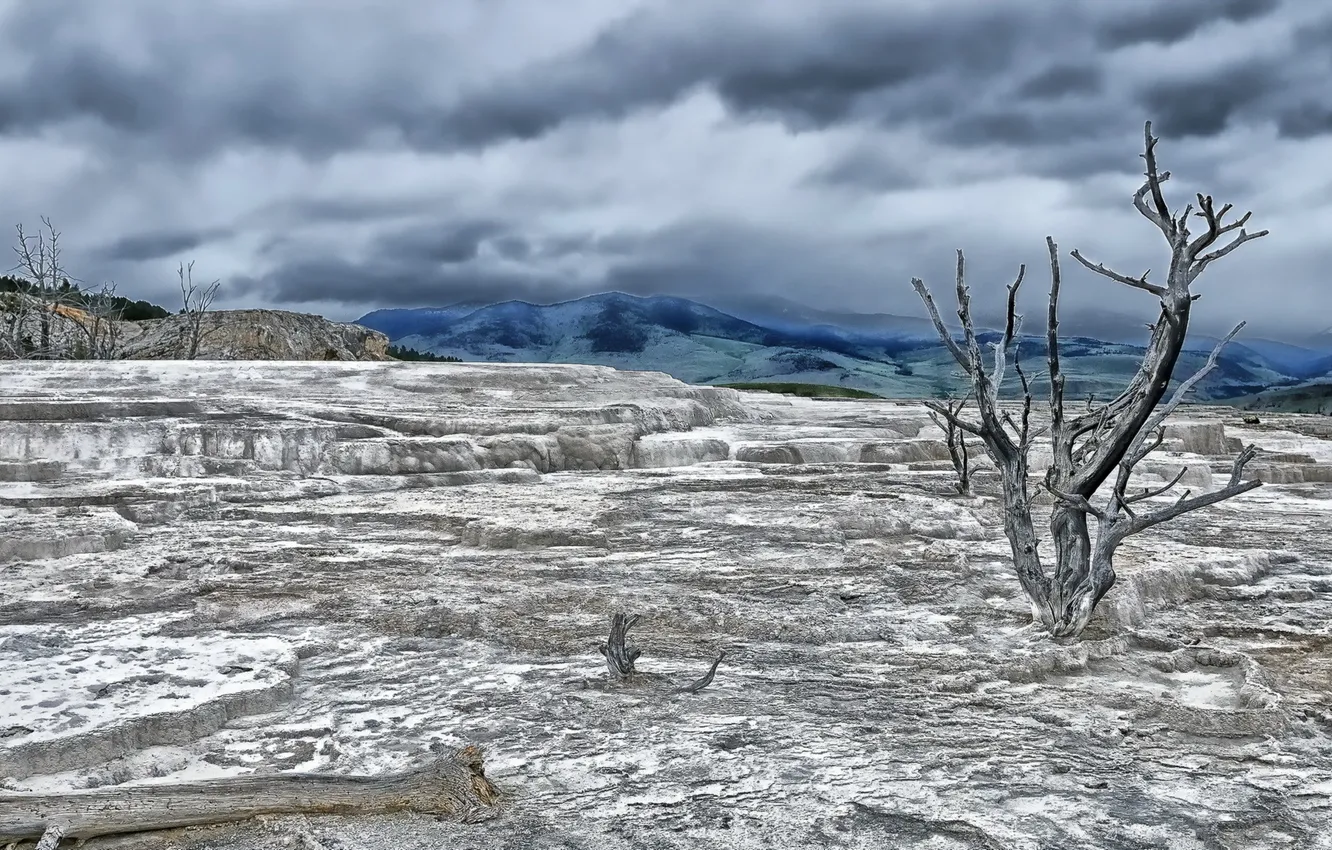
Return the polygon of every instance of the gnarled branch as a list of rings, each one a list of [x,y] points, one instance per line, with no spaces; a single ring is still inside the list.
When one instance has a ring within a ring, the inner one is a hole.
[[[725,650],[718,652],[717,656],[706,673],[692,683],[677,689],[677,693],[697,693],[708,687],[712,682],[718,667],[726,655]]]

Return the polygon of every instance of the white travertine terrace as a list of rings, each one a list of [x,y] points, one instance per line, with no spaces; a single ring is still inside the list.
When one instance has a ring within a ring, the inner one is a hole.
[[[40,791],[288,770],[364,773],[402,769],[442,748],[478,742],[509,807],[497,821],[464,829],[411,815],[244,824],[145,838],[145,847],[277,847],[297,836],[333,847],[931,847],[1319,847],[1332,815],[1332,431],[1321,418],[1265,415],[1257,426],[1222,408],[1186,409],[1145,471],[1157,483],[1189,466],[1183,486],[1206,489],[1227,470],[1236,438],[1262,450],[1252,466],[1270,485],[1127,542],[1118,561],[1119,581],[1081,642],[1061,645],[1026,626],[1030,611],[1011,571],[991,479],[980,472],[977,498],[951,496],[947,451],[921,405],[905,402],[811,401],[684,385],[664,375],[579,366],[391,363],[142,362],[4,364],[0,393],[0,783],[9,790]],[[611,685],[597,650],[614,610],[644,614],[635,631],[644,683]],[[712,686],[694,695],[669,692],[698,675],[720,648],[728,652]]]

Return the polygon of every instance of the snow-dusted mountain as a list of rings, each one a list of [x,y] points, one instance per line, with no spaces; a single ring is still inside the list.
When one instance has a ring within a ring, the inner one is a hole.
[[[612,292],[544,306],[515,300],[483,306],[469,304],[438,308],[376,310],[357,322],[387,334],[395,344],[470,361],[582,363],[662,372],[692,383],[778,381],[843,386],[899,397],[941,396],[954,392],[958,386],[953,363],[925,320],[887,315],[834,314],[789,304],[746,306],[746,319],[688,299],[666,296],[642,297]],[[1226,349],[1217,372],[1200,388],[1203,398],[1224,398],[1257,392],[1266,387],[1290,385],[1310,376],[1299,373],[1318,353],[1270,342],[1272,354],[1236,341]],[[1065,340],[1062,353],[1070,395],[1106,397],[1117,392],[1139,367],[1141,347],[1128,343],[1076,337]],[[1020,346],[1024,366],[1038,387],[1044,366],[1044,338],[1028,337]],[[1201,365],[1212,343],[1200,338],[1182,355],[1180,372]],[[981,341],[991,343],[998,335],[988,331]]]

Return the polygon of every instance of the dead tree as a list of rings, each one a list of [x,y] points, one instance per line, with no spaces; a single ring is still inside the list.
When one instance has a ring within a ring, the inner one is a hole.
[[[9,347],[17,359],[63,359],[63,348],[56,309],[62,283],[67,280],[61,257],[60,235],[48,218],[42,217],[43,227],[34,235],[28,235],[22,224],[16,225],[17,243],[13,249],[19,261],[13,270],[26,280],[27,291],[18,293],[9,324]]]
[[[261,815],[305,813],[359,815],[407,811],[448,816],[468,823],[496,817],[499,794],[483,772],[481,750],[469,745],[453,756],[437,759],[419,770],[383,776],[354,776],[304,773],[228,777],[178,784],[114,787],[55,794],[0,792],[0,843],[41,838],[54,848],[61,838],[82,838],[247,820]]]
[[[82,315],[73,316],[85,336],[80,344],[87,359],[113,359],[118,356],[120,343],[120,323],[123,313],[123,301],[117,298],[115,284],[107,283],[94,293],[82,293],[81,300],[83,307]]]
[[[941,415],[933,410],[928,411],[931,420],[944,431],[946,444],[955,472],[957,480],[954,485],[960,495],[965,497],[971,495],[971,481],[969,449],[965,441],[965,432],[956,424],[968,399],[964,397],[957,399],[949,400],[945,406],[949,415]]]
[[[19,260],[13,270],[19,273],[21,285],[3,299],[3,336],[0,340],[0,357],[19,359],[111,359],[117,356],[122,299],[116,298],[114,284],[104,285],[100,291],[90,293],[73,284],[63,264],[59,233],[48,218],[42,217],[43,229],[30,236],[21,224],[17,226],[17,243],[13,249]]]
[[[1161,307],[1137,374],[1115,399],[1074,416],[1066,414],[1058,337],[1058,305],[1061,282],[1057,245],[1046,237],[1052,276],[1046,334],[1049,381],[1049,427],[1053,459],[1043,484],[1055,498],[1050,521],[1055,566],[1047,573],[1039,556],[1029,488],[1029,451],[1036,433],[1031,427],[1032,393],[1016,352],[1022,318],[1015,309],[1025,266],[1008,289],[1006,328],[987,365],[974,327],[961,250],[957,254],[956,293],[963,340],[957,341],[945,326],[928,288],[917,278],[911,282],[927,308],[938,335],[971,381],[979,418],[965,418],[946,407],[930,402],[933,411],[979,439],[1000,472],[1005,526],[1020,583],[1032,603],[1033,617],[1055,636],[1076,636],[1084,630],[1097,604],[1115,583],[1114,554],[1123,539],[1189,512],[1212,505],[1260,486],[1260,481],[1243,479],[1244,466],[1255,454],[1251,445],[1236,457],[1228,484],[1215,492],[1192,496],[1187,490],[1170,504],[1149,510],[1144,502],[1173,490],[1183,473],[1165,485],[1130,493],[1130,479],[1137,464],[1164,441],[1164,421],[1216,363],[1222,347],[1242,328],[1243,322],[1221,341],[1201,368],[1166,397],[1186,337],[1192,304],[1198,297],[1189,286],[1212,263],[1268,231],[1245,231],[1250,213],[1225,223],[1231,204],[1216,209],[1212,197],[1198,194],[1196,213],[1191,203],[1176,215],[1167,205],[1162,190],[1170,172],[1158,172],[1150,121],[1144,131],[1145,182],[1133,197],[1134,207],[1163,233],[1171,249],[1169,269],[1163,284],[1148,282],[1148,272],[1133,278],[1088,261],[1075,249],[1070,255],[1093,272],[1157,298]],[[1010,358],[1023,391],[1016,409],[1004,409],[999,396]],[[1187,229],[1191,217],[1202,218],[1206,229],[1195,236]],[[1099,489],[1112,478],[1110,491],[1101,504],[1092,503]],[[1209,251],[1221,237],[1239,231],[1222,246]],[[1089,518],[1098,524],[1093,544]]]
[[[195,284],[192,279],[193,260],[187,265],[182,263],[178,269],[178,274],[186,323],[185,351],[186,359],[196,359],[200,345],[217,328],[203,329],[204,318],[211,308],[220,287],[220,280],[216,280],[206,285]]]

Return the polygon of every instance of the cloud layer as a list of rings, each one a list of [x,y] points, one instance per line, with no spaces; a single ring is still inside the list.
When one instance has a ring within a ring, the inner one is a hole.
[[[116,280],[125,294],[170,301],[176,263],[196,259],[199,272],[223,279],[226,306],[269,305],[351,318],[373,308],[515,298],[549,301],[607,289],[703,297],[764,292],[835,310],[919,313],[907,281],[917,275],[946,286],[955,247],[966,248],[978,301],[996,306],[1018,263],[1042,267],[1045,235],[1129,273],[1166,265],[1166,246],[1128,201],[1139,180],[1142,120],[1153,118],[1176,200],[1201,189],[1254,214],[1254,222],[1274,232],[1207,271],[1198,316],[1219,325],[1246,316],[1266,335],[1329,325],[1332,191],[1332,17],[1313,3],[1284,0],[945,0],[719,3],[700,0],[460,0],[454,3],[333,4],[311,0],[118,0],[0,1],[0,162],[9,178],[0,216],[30,226],[46,214],[63,230],[70,268],[85,281]],[[1070,272],[1069,305],[1134,314],[1153,306],[1078,269]]]

